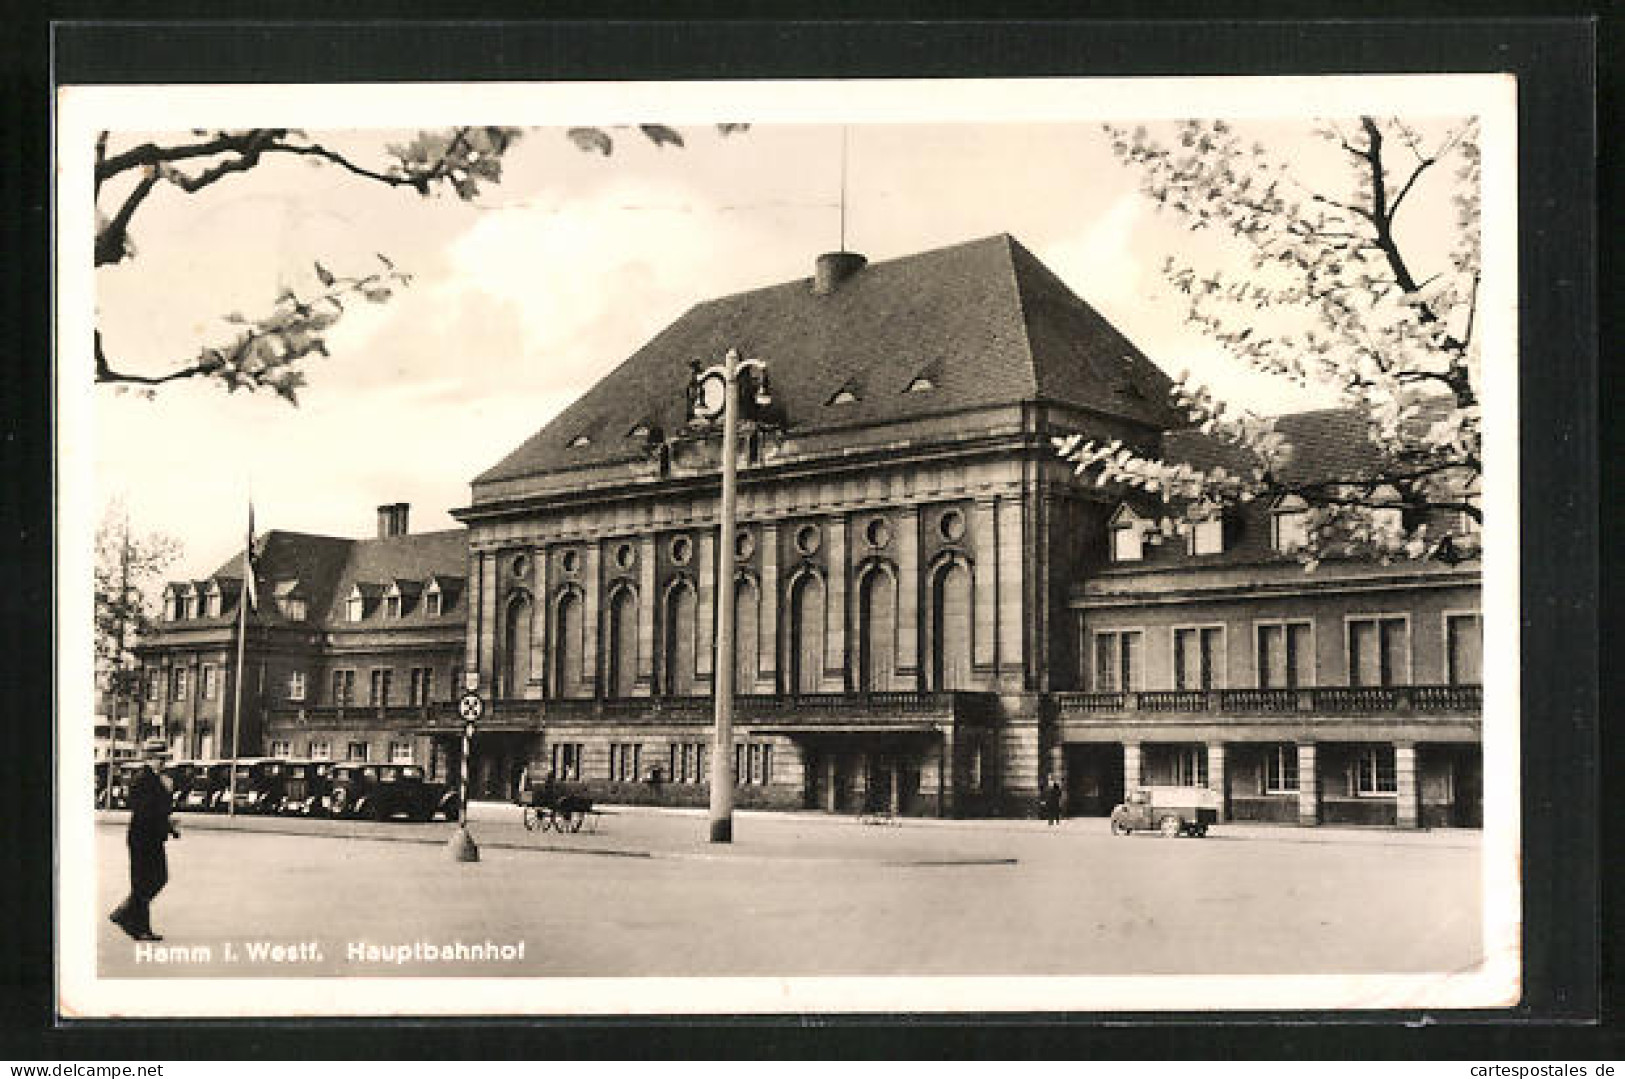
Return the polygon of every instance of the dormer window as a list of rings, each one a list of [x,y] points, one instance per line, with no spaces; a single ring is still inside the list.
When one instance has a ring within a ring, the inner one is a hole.
[[[437,588],[426,593],[426,612],[429,617],[438,617],[443,613],[442,604],[443,598],[442,594]]]
[[[928,375],[921,374],[912,379],[905,389],[905,393],[922,393],[929,392],[935,389],[934,383]]]
[[[177,594],[177,605],[176,618],[182,620],[191,619],[194,615],[194,596],[190,586],[185,586]]]
[[[397,594],[391,594],[385,597],[385,612],[387,617],[392,618],[399,618],[401,615],[401,597]]]
[[[1214,510],[1206,516],[1191,523],[1187,534],[1188,542],[1188,553],[1194,556],[1221,554],[1224,548],[1223,542],[1224,522],[1222,515]]]
[[[849,382],[835,392],[827,403],[832,406],[853,404],[859,400],[856,384]]]
[[[306,602],[303,598],[294,596],[282,597],[278,604],[284,617],[293,621],[304,621],[307,617],[307,607]]]
[[[651,433],[651,426],[646,422],[639,421],[627,432],[627,438],[632,439],[647,439]]]
[[[1275,549],[1283,553],[1292,553],[1302,549],[1308,544],[1308,505],[1300,496],[1288,495],[1280,499],[1272,509],[1272,543]]]
[[[568,448],[573,449],[582,448],[590,445],[591,439],[586,433],[576,435],[568,444]]]
[[[1147,523],[1125,504],[1114,513],[1109,524],[1111,540],[1111,558],[1113,562],[1129,562],[1143,560]]]
[[[361,622],[364,617],[364,599],[359,595],[353,595],[346,600],[346,619],[351,622]]]
[[[219,617],[221,613],[221,594],[218,584],[212,582],[202,597],[201,611],[202,617]]]
[[[1399,492],[1391,486],[1382,486],[1373,492],[1371,501],[1378,506],[1370,511],[1372,528],[1378,532],[1395,533],[1404,532],[1404,508],[1398,504],[1401,500]]]

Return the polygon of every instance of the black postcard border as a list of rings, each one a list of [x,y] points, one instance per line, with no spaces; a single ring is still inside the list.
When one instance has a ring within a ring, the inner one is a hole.
[[[268,21],[153,22],[111,18],[133,9],[89,4],[28,23],[6,53],[5,249],[20,253],[4,296],[16,350],[0,416],[9,467],[0,470],[0,594],[15,635],[4,676],[13,706],[5,731],[6,913],[16,978],[5,983],[5,1056],[21,1058],[333,1057],[834,1057],[1059,1058],[1505,1056],[1618,1054],[1619,1041],[1599,983],[1615,969],[1601,903],[1603,822],[1614,816],[1599,798],[1599,527],[1599,428],[1598,303],[1598,209],[1597,56],[1599,24],[1576,10],[1564,19],[1484,18],[1411,19],[1312,21],[1232,3],[1226,20],[925,21],[596,21],[423,23]],[[50,357],[49,92],[59,83],[588,79],[883,78],[1440,72],[1507,71],[1519,76],[1520,261],[1525,999],[1518,1008],[1485,1012],[1279,1013],[1146,1015],[790,1016],[632,1019],[243,1021],[104,1023],[56,1017],[51,969],[52,791],[38,779],[51,754],[53,636]],[[198,5],[146,5],[150,16],[192,19]],[[320,15],[331,8],[283,4],[277,16]],[[1604,96],[1604,130],[1619,130],[1616,102]],[[361,3],[355,17],[387,18],[390,6]]]

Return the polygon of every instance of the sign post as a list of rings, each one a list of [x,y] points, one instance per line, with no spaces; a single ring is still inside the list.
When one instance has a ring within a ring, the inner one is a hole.
[[[459,715],[463,722],[462,745],[459,766],[459,824],[448,842],[448,849],[455,861],[479,862],[479,851],[468,829],[471,750],[478,720],[483,716],[484,702],[473,687],[461,694],[458,704]]]

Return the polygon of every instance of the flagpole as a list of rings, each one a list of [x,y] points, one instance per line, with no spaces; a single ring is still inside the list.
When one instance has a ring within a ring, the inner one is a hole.
[[[241,702],[242,698],[242,685],[247,673],[244,666],[247,613],[256,586],[252,578],[254,568],[252,554],[253,538],[253,509],[251,501],[249,505],[247,536],[243,562],[243,582],[239,592],[239,610],[236,649],[236,671],[232,718],[231,765],[228,783],[228,816],[234,816],[236,808],[236,782],[238,771]]]

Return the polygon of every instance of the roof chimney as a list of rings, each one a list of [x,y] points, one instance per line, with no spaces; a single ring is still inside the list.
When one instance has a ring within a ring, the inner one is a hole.
[[[386,538],[408,534],[409,503],[399,503],[380,505],[377,509],[377,530],[378,538]]]
[[[813,292],[817,295],[829,295],[844,281],[866,266],[867,260],[862,254],[844,251],[820,254],[815,261],[815,272],[813,282]]]

